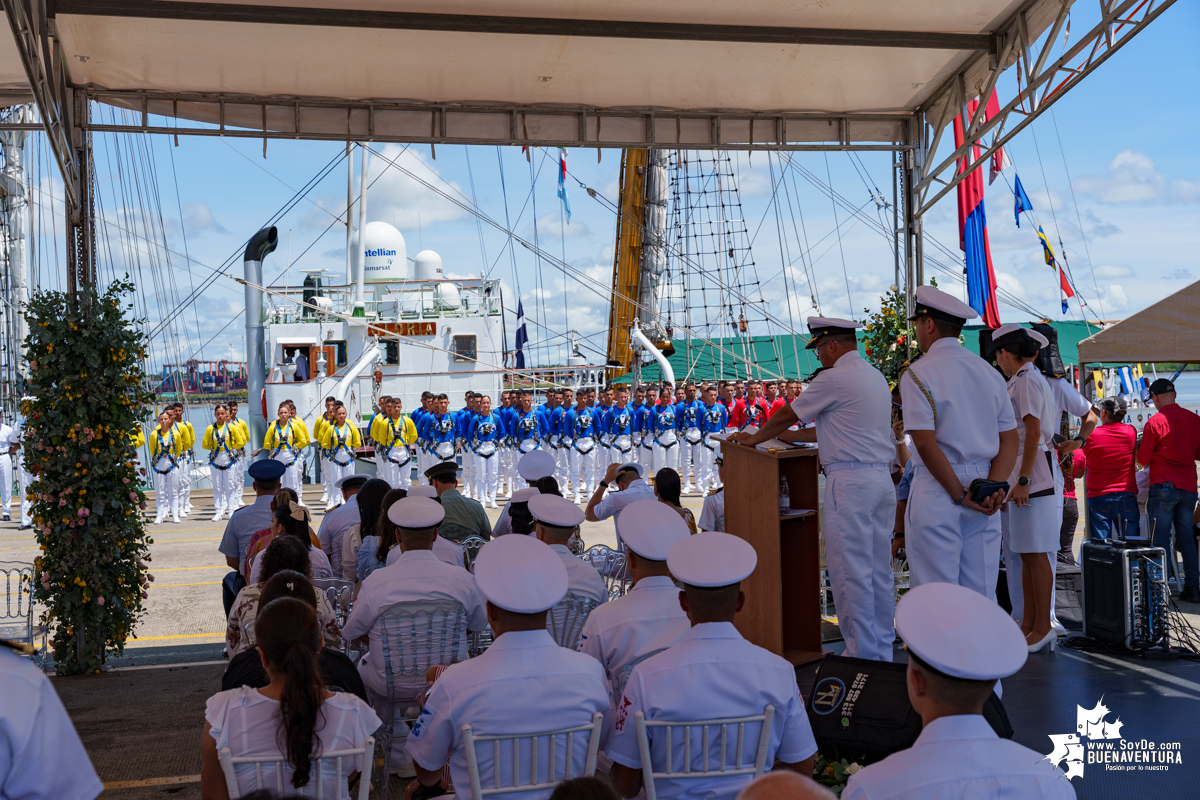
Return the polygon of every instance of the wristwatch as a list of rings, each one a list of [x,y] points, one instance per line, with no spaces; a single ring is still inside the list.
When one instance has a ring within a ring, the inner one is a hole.
[[[1017,481],[1019,486],[1025,487],[1030,484],[1030,478],[1025,476],[1020,476]]]
[[[601,488],[607,488],[610,484],[602,479],[597,485]]]
[[[1087,440],[1087,437],[1080,436],[1076,436],[1073,440],[1078,442],[1082,445],[1086,444]]]
[[[957,499],[952,501],[954,505],[961,506],[963,502],[967,497],[970,491],[970,488],[964,488],[962,495]]]

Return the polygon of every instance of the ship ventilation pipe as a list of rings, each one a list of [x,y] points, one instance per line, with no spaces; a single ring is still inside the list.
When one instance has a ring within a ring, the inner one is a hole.
[[[630,333],[632,341],[636,343],[651,353],[660,365],[663,381],[675,386],[675,377],[671,366],[667,358],[645,335],[636,321],[632,325]]]
[[[265,328],[263,318],[262,263],[266,256],[275,250],[278,243],[278,229],[272,226],[259,231],[249,241],[244,252],[245,306],[246,323],[248,412],[246,417],[249,428],[251,444],[263,441],[268,421],[262,415],[262,397],[265,386],[266,368],[265,339]]]

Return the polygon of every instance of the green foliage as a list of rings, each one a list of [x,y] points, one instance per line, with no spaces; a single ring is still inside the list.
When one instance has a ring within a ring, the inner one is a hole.
[[[102,294],[87,286],[76,302],[62,292],[42,292],[30,301],[27,315],[31,331],[25,343],[29,365],[28,395],[20,405],[25,422],[21,444],[26,468],[34,479],[28,491],[34,502],[32,516],[41,554],[36,560],[34,598],[46,607],[42,623],[52,626],[54,652],[59,674],[99,671],[107,652],[122,653],[125,641],[143,612],[149,544],[140,510],[145,504],[130,434],[138,426],[141,408],[153,398],[146,390],[141,365],[147,338],[122,311],[122,300],[135,289],[131,283],[115,282]]]
[[[868,763],[864,757],[852,762],[844,758],[835,762],[827,760],[824,756],[818,753],[815,759],[813,779],[833,791],[836,795],[840,796],[850,777]]]
[[[863,339],[867,359],[883,373],[890,385],[895,385],[903,366],[910,358],[910,348],[915,349],[914,332],[907,320],[905,297],[894,288],[881,298],[881,307],[879,312],[872,314],[868,309],[864,310],[867,316]]]

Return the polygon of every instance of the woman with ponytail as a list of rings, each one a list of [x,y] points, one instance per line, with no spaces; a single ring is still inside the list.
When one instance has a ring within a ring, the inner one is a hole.
[[[261,689],[242,687],[216,694],[207,702],[202,749],[201,791],[203,800],[228,800],[228,792],[217,753],[227,746],[234,757],[285,758],[283,783],[308,795],[316,795],[318,788],[325,797],[349,800],[349,783],[337,786],[334,763],[324,764],[320,772],[322,787],[311,787],[318,775],[316,762],[323,752],[360,748],[382,723],[368,704],[353,695],[324,689],[317,662],[321,635],[316,613],[309,604],[291,597],[282,597],[263,606],[257,621],[257,650],[271,683]],[[237,767],[238,786],[243,795],[256,790],[255,765],[249,764]],[[263,786],[276,786],[275,766],[262,764]],[[363,764],[343,762],[343,777],[362,770]]]
[[[276,493],[273,504],[272,519],[268,543],[281,536],[291,536],[304,543],[309,555],[311,564],[311,577],[317,579],[334,577],[327,555],[319,546],[319,541],[310,529],[310,511],[295,499],[294,492],[285,488]],[[253,560],[249,575],[249,583],[261,582],[262,555],[257,555]]]

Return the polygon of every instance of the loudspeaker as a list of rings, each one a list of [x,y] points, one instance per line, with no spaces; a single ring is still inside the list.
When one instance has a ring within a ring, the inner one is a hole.
[[[833,762],[842,759],[871,763],[911,746],[920,734],[922,722],[908,698],[905,664],[829,655],[820,664],[807,706],[810,724],[822,755]],[[984,716],[1000,737],[1012,739],[1013,730],[1000,699],[993,693],[984,707]]]
[[[1031,323],[1030,327],[1045,336],[1049,342],[1048,346],[1041,348],[1035,361],[1035,365],[1046,377],[1057,378],[1065,377],[1066,369],[1060,353],[1058,342],[1058,330],[1051,325],[1046,323]]]

